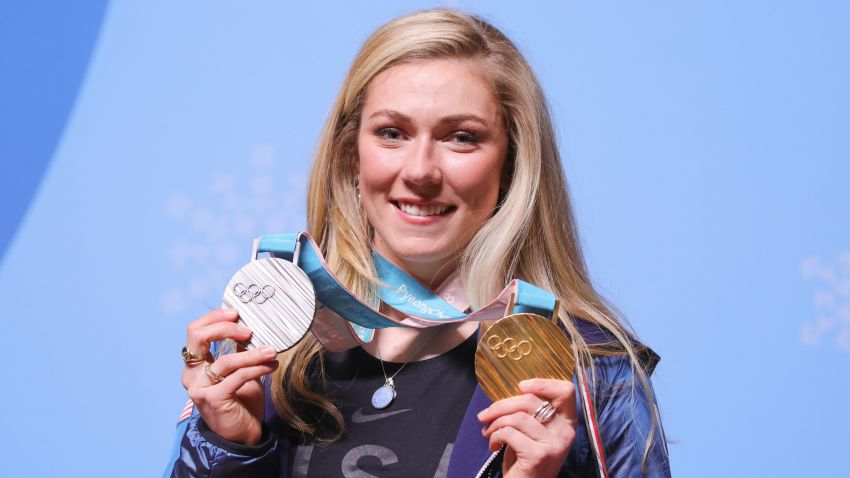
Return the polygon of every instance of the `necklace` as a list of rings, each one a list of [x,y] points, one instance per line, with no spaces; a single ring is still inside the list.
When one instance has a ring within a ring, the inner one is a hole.
[[[376,348],[382,371],[386,382],[373,393],[371,401],[373,407],[377,409],[384,409],[390,405],[397,395],[397,392],[394,384],[393,379],[411,360],[406,361],[392,376],[388,377],[385,370],[384,363],[382,359],[379,346]]]
[[[393,380],[410,361],[416,357],[422,357],[420,355],[425,348],[436,340],[439,335],[438,330],[442,327],[434,327],[432,331],[435,333],[430,337],[426,337],[421,345],[415,348],[415,351],[409,356],[410,358],[391,376],[387,376],[380,349],[379,343],[376,342],[376,351],[380,362],[383,375],[385,379],[385,383],[373,392],[371,403],[375,409],[386,409],[393,401],[397,395],[397,390]]]

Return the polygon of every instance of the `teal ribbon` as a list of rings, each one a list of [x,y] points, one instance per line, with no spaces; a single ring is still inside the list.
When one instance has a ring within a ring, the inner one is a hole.
[[[260,236],[256,252],[267,252],[281,258],[295,262],[309,277],[314,287],[318,301],[351,323],[359,338],[366,342],[370,341],[373,329],[406,326],[392,321],[369,305],[362,302],[343,286],[328,269],[317,245],[307,233],[285,233]],[[379,279],[383,285],[379,289],[379,300],[407,315],[440,323],[449,323],[467,319],[471,314],[460,312],[403,270],[379,254],[373,252],[373,261]],[[550,292],[518,279],[514,308],[514,313],[532,313],[544,316],[551,316],[556,300]]]

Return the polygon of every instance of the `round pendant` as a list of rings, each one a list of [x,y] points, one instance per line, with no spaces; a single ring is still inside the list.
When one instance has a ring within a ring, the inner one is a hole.
[[[385,384],[376,390],[373,394],[371,401],[373,407],[377,409],[384,409],[390,405],[396,396],[396,392],[394,388],[386,382]]]
[[[279,352],[289,349],[301,340],[308,332],[312,324],[315,311],[316,300],[313,286],[308,276],[297,266],[291,262],[278,258],[265,258],[252,261],[236,272],[227,285],[222,300],[223,305],[237,310],[239,314],[238,323],[251,329],[252,335],[248,343],[241,344],[250,349],[272,344]]]
[[[493,325],[480,337],[475,357],[475,372],[482,389],[491,400],[496,401],[521,394],[518,388],[519,381],[534,378],[546,378],[571,381],[575,366],[572,346],[567,336],[555,323],[539,315],[520,313],[502,318]]]

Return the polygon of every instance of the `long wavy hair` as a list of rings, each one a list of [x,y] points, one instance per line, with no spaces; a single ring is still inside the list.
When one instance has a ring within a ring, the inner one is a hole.
[[[520,278],[552,292],[561,301],[559,319],[570,335],[579,361],[593,368],[592,355],[617,353],[629,356],[636,383],[650,392],[646,369],[641,366],[632,334],[592,285],[584,261],[549,110],[537,78],[517,47],[500,31],[482,18],[447,9],[432,9],[401,16],[380,27],[366,41],[351,65],[319,138],[309,182],[307,212],[309,232],[317,239],[329,266],[341,283],[368,303],[376,303],[376,276],[371,257],[372,230],[356,199],[357,143],[361,112],[368,86],[373,77],[396,65],[424,60],[457,59],[477,62],[487,74],[509,138],[509,153],[506,163],[507,188],[495,213],[475,235],[461,257],[461,278],[473,309],[484,305],[513,278]],[[294,348],[278,356],[280,365],[273,378],[272,397],[279,415],[294,429],[315,440],[335,440],[343,431],[343,419],[337,406],[317,391],[312,377],[321,377],[323,347],[311,334]],[[572,318],[582,319],[607,331],[616,341],[603,347],[587,345]],[[336,422],[336,435],[317,436],[317,414],[303,412],[309,407]],[[648,437],[645,456],[649,451],[657,421],[656,415]]]

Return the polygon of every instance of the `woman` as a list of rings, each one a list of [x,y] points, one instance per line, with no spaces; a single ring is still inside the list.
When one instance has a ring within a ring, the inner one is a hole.
[[[668,476],[667,451],[648,377],[658,358],[626,331],[590,284],[582,257],[553,130],[540,85],[519,51],[500,31],[479,18],[440,8],[400,17],[377,29],[358,53],[322,133],[310,180],[308,208],[309,231],[318,241],[329,266],[341,283],[368,303],[378,304],[373,250],[433,290],[453,281],[464,296],[454,299],[477,310],[515,277],[554,293],[561,302],[559,322],[572,339],[577,358],[589,367],[609,476]],[[187,349],[191,352],[182,379],[199,413],[189,420],[176,462],[166,474],[172,476],[597,476],[585,422],[577,411],[576,390],[572,382],[537,379],[520,384],[523,395],[489,403],[475,383],[472,360],[479,323],[466,321],[422,329],[397,327],[376,330],[373,340],[349,351],[329,352],[311,335],[285,354],[264,348],[224,355],[204,368],[212,341],[249,339],[251,331],[236,324],[236,314],[217,309],[189,325]],[[384,383],[395,389],[385,402],[370,408],[368,397]],[[548,401],[555,413],[542,419],[539,412]],[[273,372],[265,393],[258,378]],[[400,312],[381,305],[382,312],[402,318]]]

